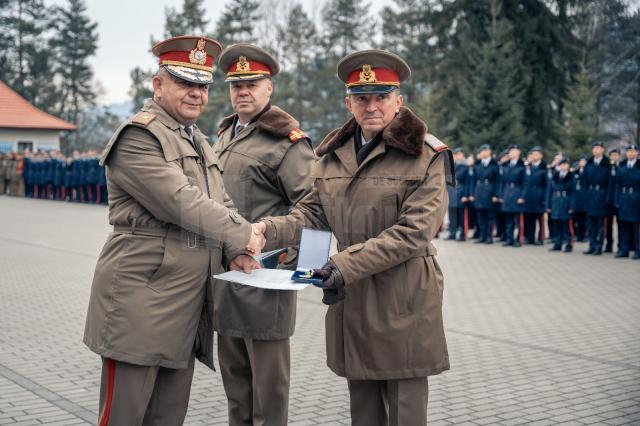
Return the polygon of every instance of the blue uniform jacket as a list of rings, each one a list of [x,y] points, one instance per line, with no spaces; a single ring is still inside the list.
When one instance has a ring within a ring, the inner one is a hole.
[[[584,185],[587,191],[586,202],[586,215],[593,216],[602,217],[606,215],[607,211],[606,207],[609,181],[611,174],[611,166],[607,157],[605,155],[597,166],[592,157],[588,159],[583,176],[584,180]]]
[[[514,212],[519,213],[523,211],[524,205],[516,203],[519,198],[524,198],[524,184],[526,172],[525,166],[522,160],[519,160],[513,167],[509,162],[502,166],[501,187],[502,211],[507,212]]]
[[[574,189],[575,179],[572,172],[568,172],[564,178],[560,178],[560,173],[556,171],[553,174],[550,184],[550,188],[549,195],[547,199],[547,209],[551,211],[551,218],[554,220],[569,220],[575,204],[575,196]]]
[[[579,169],[574,172],[574,183],[573,187],[574,197],[574,207],[573,209],[575,213],[584,213],[586,210],[586,205],[587,189],[584,185],[584,169]]]
[[[460,208],[465,206],[461,199],[468,196],[469,192],[469,187],[471,178],[469,174],[469,167],[464,163],[459,163],[455,165],[456,181],[456,187],[447,186],[449,198],[449,207],[454,208]]]
[[[498,197],[499,193],[499,164],[492,158],[488,165],[485,167],[481,161],[477,161],[474,167],[472,184],[473,192],[475,198],[474,203],[476,209],[488,209],[497,207],[492,201],[492,197]]]
[[[637,223],[640,222],[640,159],[636,159],[634,166],[630,170],[627,166],[627,159],[621,162],[618,170],[616,182],[615,203],[618,208],[618,216],[620,220],[624,221]]]
[[[99,167],[100,169],[99,160],[96,158],[90,158],[85,161],[85,171],[86,175],[85,176],[86,184],[94,184],[98,183]]]
[[[525,201],[524,208],[524,212],[540,214],[544,213],[546,208],[545,204],[546,202],[548,179],[546,163],[542,160],[538,166],[529,165],[526,167],[524,187],[524,197]]]

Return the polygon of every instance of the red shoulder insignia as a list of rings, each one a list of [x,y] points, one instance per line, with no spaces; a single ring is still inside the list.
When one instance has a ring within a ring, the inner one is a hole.
[[[138,113],[132,118],[132,123],[139,124],[145,126],[145,127],[149,125],[156,117],[156,115],[152,113],[143,111]]]
[[[448,146],[431,134],[427,134],[426,138],[425,139],[426,144],[430,146],[431,148],[437,152],[440,152],[444,150],[448,149]]]
[[[305,138],[306,136],[302,130],[296,128],[291,131],[288,135],[289,138],[291,143],[294,143],[301,139]]]

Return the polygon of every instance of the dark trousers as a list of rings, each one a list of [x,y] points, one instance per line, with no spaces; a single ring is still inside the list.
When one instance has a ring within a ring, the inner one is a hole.
[[[468,207],[468,228],[474,230],[473,237],[471,238],[477,238],[479,237],[479,233],[477,217],[477,212],[476,208],[472,205]]]
[[[575,212],[572,216],[572,220],[576,241],[582,242],[587,237],[586,214],[585,212]]]
[[[449,207],[449,239],[455,239],[460,231],[460,240],[466,240],[465,229],[465,207]]]
[[[348,386],[350,395],[351,415],[351,425],[356,426],[426,426],[427,420],[428,382],[427,377],[418,378],[391,380],[348,380]]]
[[[554,248],[558,249],[561,248],[563,243],[566,243],[567,247],[572,247],[572,231],[570,227],[570,221],[568,220],[554,219],[553,222],[555,228],[553,234],[553,238]]]
[[[493,227],[495,219],[495,210],[491,208],[489,209],[476,209],[477,215],[479,235],[479,239],[482,241],[493,241]]]
[[[498,209],[495,213],[495,223],[496,235],[499,239],[506,240],[505,234],[506,230],[506,214],[499,210]]]
[[[639,237],[640,229],[640,223],[635,222],[619,221],[618,224],[619,251],[624,254],[634,251],[640,254],[640,235]]]
[[[156,366],[140,366],[103,358],[100,394],[99,414],[98,425],[103,426],[137,425],[172,426],[183,424],[186,415],[189,399],[194,367],[194,356],[186,369],[172,369]]]
[[[524,224],[525,230],[524,234],[527,243],[533,243],[537,240],[538,241],[543,241],[544,237],[544,215],[540,213],[524,213]],[[536,225],[539,224],[537,238],[536,237]]]
[[[617,214],[610,214],[604,217],[604,233],[605,247],[607,251],[611,251],[613,248],[613,229],[614,217],[617,223]]]
[[[604,216],[592,216],[588,215],[587,218],[587,223],[589,235],[589,250],[602,251],[603,246],[604,226]]]
[[[505,222],[505,234],[504,239],[506,243],[511,244],[519,243],[521,232],[522,234],[521,223],[522,214],[517,212],[504,212]],[[514,234],[517,229],[517,236],[517,241]]]
[[[240,338],[218,335],[218,356],[223,384],[228,401],[229,426],[253,425],[276,426],[286,426],[288,418],[289,386],[290,380],[290,339],[262,341],[250,338]]]

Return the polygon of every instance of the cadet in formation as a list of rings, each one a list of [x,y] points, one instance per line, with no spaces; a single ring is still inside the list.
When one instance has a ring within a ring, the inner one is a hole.
[[[447,209],[447,182],[453,184],[455,178],[451,153],[446,146],[427,131],[426,124],[403,105],[400,83],[411,75],[409,66],[396,54],[378,50],[367,50],[351,54],[338,61],[338,76],[346,85],[345,105],[354,117],[325,137],[315,152],[319,157],[311,172],[315,180],[312,191],[297,204],[289,215],[265,218],[260,224],[271,248],[297,245],[302,227],[331,230],[337,239],[339,251],[316,273],[323,277],[323,302],[330,305],[326,315],[327,363],[330,369],[347,380],[350,396],[352,425],[426,425],[427,411],[427,377],[449,369],[449,363],[442,318],[443,276],[435,259],[436,249],[431,243],[441,224]],[[404,349],[389,351],[392,346]]]
[[[278,74],[280,67],[276,59],[265,50],[250,44],[241,43],[231,46],[221,53],[219,63],[229,85],[229,95],[234,114],[221,121],[214,150],[219,157],[224,170],[223,179],[227,191],[241,215],[250,222],[255,222],[269,215],[285,215],[310,189],[313,182],[310,171],[314,156],[310,141],[299,128],[298,120],[269,102],[273,91],[272,78]],[[214,328],[218,333],[218,356],[224,387],[228,399],[229,425],[261,424],[268,425],[287,425],[290,372],[290,339],[295,329],[297,291],[269,290],[220,282],[214,282]],[[297,259],[297,250],[291,246],[286,257],[278,267],[295,270]]]
[[[477,243],[481,243],[492,244],[495,220],[495,210],[498,205],[499,200],[498,196],[499,192],[500,178],[499,166],[495,159],[491,156],[492,151],[490,145],[484,144],[479,149],[480,158],[476,163],[473,170],[473,175],[471,184],[472,190],[469,200],[473,202],[476,211],[479,236]]]
[[[619,250],[614,257],[618,258],[623,258],[628,257],[631,251],[633,251],[633,259],[640,259],[640,161],[638,161],[638,145],[632,144],[626,148],[626,159],[619,164],[616,180],[615,189],[615,204],[618,210],[619,223]]]
[[[547,201],[547,210],[553,220],[554,227],[555,226],[552,251],[560,251],[564,243],[564,252],[571,252],[573,248],[573,226],[571,222],[571,215],[575,204],[574,189],[574,178],[567,158],[562,158],[559,162],[557,171],[554,171],[551,181],[549,184],[550,188]]]
[[[521,245],[521,240],[523,228],[523,208],[525,201],[524,196],[525,174],[525,167],[524,162],[520,159],[521,151],[518,145],[510,145],[507,150],[508,154],[508,162],[501,169],[501,191],[500,200],[502,204],[502,210],[504,214],[505,226],[504,246],[512,246],[517,247]],[[514,239],[514,229],[518,229],[518,239]]]

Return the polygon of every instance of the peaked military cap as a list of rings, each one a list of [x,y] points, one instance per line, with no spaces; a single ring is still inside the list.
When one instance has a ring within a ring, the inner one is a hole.
[[[604,145],[602,141],[594,141],[591,146],[594,147],[598,146],[600,147],[604,147]]]
[[[254,45],[246,43],[238,43],[230,46],[223,51],[219,60],[219,65],[221,69],[226,75],[225,82],[240,81],[250,81],[275,76],[280,71],[280,67],[276,59],[267,51]]]
[[[192,83],[201,84],[209,84],[213,82],[213,73],[215,61],[222,51],[222,47],[220,43],[210,38],[197,36],[178,36],[159,42],[152,47],[152,53],[159,58],[159,65],[166,70],[172,75],[178,78]]]
[[[609,154],[613,153],[617,153],[620,154],[620,149],[618,147],[614,147],[608,150]]]
[[[566,157],[562,157],[559,162],[558,164],[569,163],[569,159]]]
[[[507,152],[513,149],[517,149],[520,150],[520,149],[519,145],[515,144],[510,144],[507,148],[506,150]]]
[[[491,145],[487,144],[483,144],[478,148],[478,152],[481,152],[485,150],[492,150]]]
[[[460,153],[464,153],[464,149],[462,147],[458,147],[453,150],[454,155],[455,154]]]
[[[538,146],[534,146],[529,152],[529,153],[536,152],[543,153],[543,151],[542,147]]]
[[[639,149],[637,144],[632,143],[630,144],[625,148],[628,150],[633,150],[637,151]]]
[[[346,84],[346,94],[381,94],[388,93],[400,87],[400,83],[410,77],[411,73],[410,67],[402,58],[395,54],[384,50],[373,49],[355,52],[344,57],[337,64],[338,77]]]

